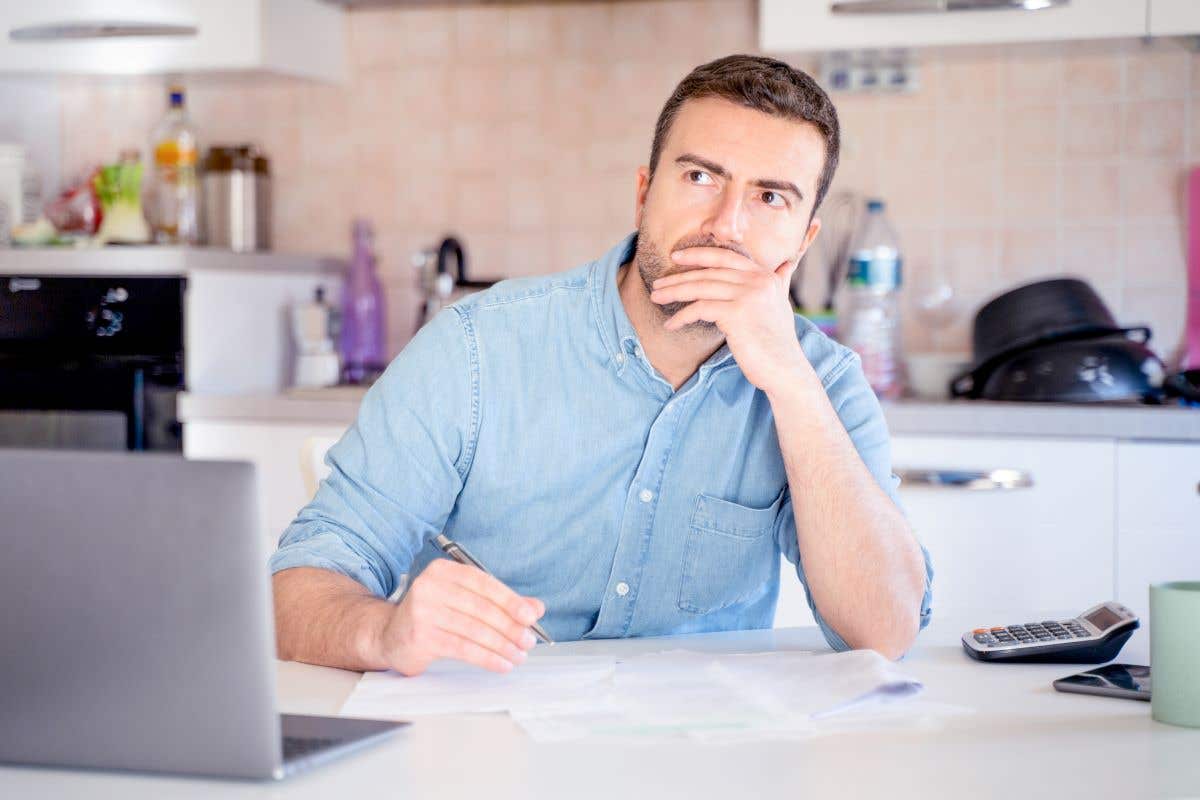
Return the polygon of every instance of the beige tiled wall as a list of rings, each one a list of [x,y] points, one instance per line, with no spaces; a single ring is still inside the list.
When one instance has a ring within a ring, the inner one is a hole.
[[[632,227],[635,167],[647,158],[653,120],[674,83],[696,64],[718,55],[755,49],[754,0],[657,0],[641,2],[360,10],[347,18],[352,78],[343,88],[264,78],[210,78],[188,81],[189,103],[205,141],[258,141],[273,159],[276,245],[282,250],[344,252],[353,215],[373,219],[389,293],[392,347],[398,350],[410,336],[415,302],[408,256],[453,231],[466,239],[473,270],[482,277],[528,274],[564,269],[598,254]],[[1182,176],[1200,150],[1200,61],[1177,44],[1097,43],[920,54],[920,91],[904,96],[835,96],[846,132],[846,149],[836,186],[885,196],[906,245],[911,283],[943,270],[963,298],[964,312],[955,326],[937,335],[910,321],[905,331],[911,348],[966,349],[970,312],[980,300],[1012,283],[1066,271],[1090,278],[1123,320],[1152,322],[1160,345],[1179,341],[1183,317]],[[68,176],[130,144],[142,146],[164,103],[160,78],[63,82],[63,168]]]

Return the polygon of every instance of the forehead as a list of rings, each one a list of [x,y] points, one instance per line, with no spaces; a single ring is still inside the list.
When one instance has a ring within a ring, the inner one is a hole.
[[[683,153],[695,154],[719,163],[737,177],[791,180],[801,187],[814,188],[824,163],[825,142],[818,128],[811,123],[773,116],[716,96],[687,100],[679,109],[663,148],[659,167],[663,168]]]

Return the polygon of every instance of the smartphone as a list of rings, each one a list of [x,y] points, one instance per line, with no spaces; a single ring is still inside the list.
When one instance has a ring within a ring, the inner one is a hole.
[[[1063,692],[1103,695],[1147,701],[1151,700],[1151,674],[1149,666],[1121,664],[1110,664],[1056,680],[1053,685],[1056,690]]]

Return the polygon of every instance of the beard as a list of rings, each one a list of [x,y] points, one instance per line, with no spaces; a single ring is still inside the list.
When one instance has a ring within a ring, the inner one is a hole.
[[[653,282],[662,277],[699,268],[691,266],[677,266],[669,259],[669,253],[664,254],[654,245],[647,233],[644,222],[639,226],[634,261],[648,295],[653,289]],[[719,247],[748,257],[747,253],[738,247],[722,244],[710,236],[696,234],[683,237],[671,248],[671,252],[693,247]],[[663,322],[694,301],[676,301],[664,304],[650,302]],[[679,332],[711,333],[718,330],[715,323],[707,320],[697,320],[681,328]]]

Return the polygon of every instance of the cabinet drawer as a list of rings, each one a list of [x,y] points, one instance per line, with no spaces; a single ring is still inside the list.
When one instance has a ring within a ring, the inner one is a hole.
[[[1146,34],[1147,0],[1072,0],[1069,4],[1041,10],[1012,9],[903,13],[834,13],[834,2],[846,5],[845,0],[759,0],[759,45],[763,51],[820,51],[885,47],[908,47],[1123,37],[1140,37]],[[1168,0],[1173,4],[1195,2],[1191,0]]]
[[[1140,616],[1148,617],[1148,588],[1150,584],[1170,580],[1200,580],[1200,444],[1122,442],[1117,445],[1117,597]]]
[[[1004,437],[894,437],[893,441],[893,469],[911,479],[901,485],[901,499],[915,532],[931,554],[934,571],[934,614],[959,616],[1008,612],[1022,618],[1042,610],[1081,609],[1112,596],[1114,589],[1114,510],[1115,444],[1110,440],[1039,440]]]

